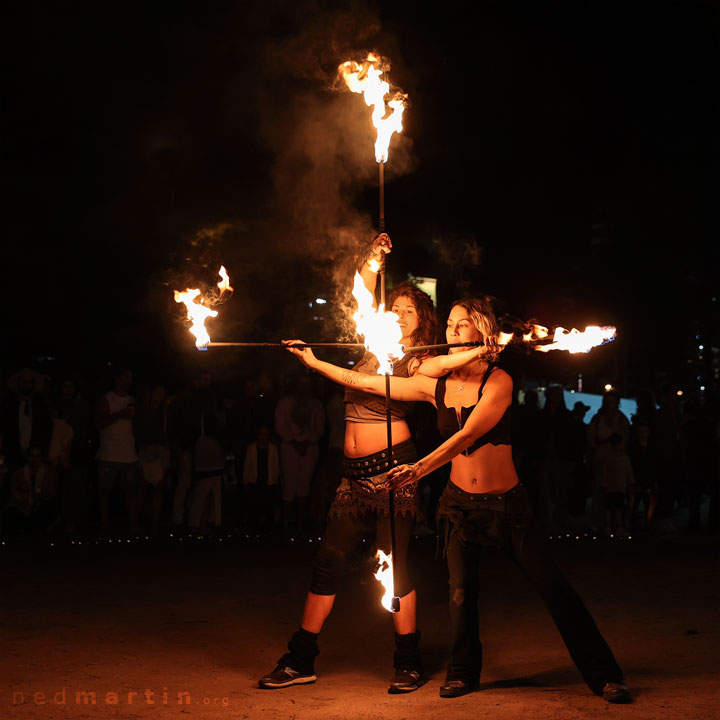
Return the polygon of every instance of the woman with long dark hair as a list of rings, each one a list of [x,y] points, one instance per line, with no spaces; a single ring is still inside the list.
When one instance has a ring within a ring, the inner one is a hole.
[[[368,533],[375,532],[378,548],[390,552],[389,497],[387,479],[387,435],[385,402],[362,389],[358,383],[349,383],[345,398],[344,474],[329,511],[328,522],[315,562],[300,627],[288,642],[289,652],[279,659],[277,667],[258,681],[261,688],[272,689],[314,682],[316,678],[314,660],[318,653],[317,638],[334,602],[337,584],[350,556]],[[389,686],[389,693],[402,693],[416,690],[423,682],[420,655],[418,647],[420,636],[416,626],[416,594],[407,567],[407,552],[413,526],[422,511],[417,486],[408,486],[396,492],[394,516],[396,544],[395,570],[396,594],[401,597],[400,611],[393,614],[395,633],[394,673]],[[413,284],[403,283],[393,289],[388,298],[387,309],[397,314],[403,335],[401,342],[406,346],[433,344],[437,335],[437,322],[431,298]],[[403,462],[413,462],[417,455],[406,419],[410,403],[393,401],[391,408],[392,420],[393,456]],[[390,238],[382,233],[375,241],[371,251],[360,270],[368,290],[374,294],[378,270],[386,253],[391,249]],[[358,378],[377,376],[378,362],[373,354],[367,353],[348,374]],[[416,373],[422,359],[408,355],[394,365],[393,377],[409,378]]]

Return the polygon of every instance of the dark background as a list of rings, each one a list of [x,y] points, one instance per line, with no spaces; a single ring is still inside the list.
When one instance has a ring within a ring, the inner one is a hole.
[[[27,2],[5,11],[3,38],[5,53],[3,168],[2,320],[5,339],[0,368],[5,375],[21,365],[92,367],[122,355],[142,364],[182,370],[201,362],[221,368],[251,362],[246,355],[194,351],[171,289],[214,283],[218,264],[226,264],[237,292],[210,328],[215,339],[277,340],[288,335],[327,341],[348,329],[343,321],[352,263],[370,240],[377,221],[377,182],[368,112],[358,96],[339,90],[334,71],[340,62],[372,48],[392,61],[390,80],[411,96],[403,135],[393,138],[386,174],[387,221],[395,246],[389,268],[391,283],[413,274],[437,277],[441,311],[460,294],[492,294],[503,311],[552,326],[617,325],[618,341],[581,357],[555,353],[518,359],[528,377],[571,384],[582,371],[588,391],[612,381],[625,395],[672,380],[691,393],[717,386],[719,336],[717,215],[720,42],[716,2],[537,2],[351,3],[262,1],[129,3],[111,0],[97,4]],[[308,303],[322,294],[329,299],[321,322]]]

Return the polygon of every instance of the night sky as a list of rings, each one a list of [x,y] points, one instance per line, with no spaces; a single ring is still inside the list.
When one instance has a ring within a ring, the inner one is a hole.
[[[460,294],[492,294],[505,312],[551,325],[614,324],[620,340],[583,358],[535,357],[526,360],[529,375],[566,382],[578,371],[611,381],[628,393],[672,379],[692,390],[691,376],[712,371],[710,353],[698,361],[697,342],[719,346],[717,216],[720,48],[716,2],[536,2],[352,3],[259,1],[122,3],[110,0],[96,4],[27,2],[6,11],[3,144],[4,220],[2,321],[9,337],[0,364],[3,374],[44,355],[69,363],[96,362],[123,352],[161,365],[193,353],[170,290],[214,280],[220,262],[228,267],[236,292],[213,327],[215,339],[273,340],[301,335],[309,340],[332,340],[353,257],[367,245],[377,223],[377,176],[369,117],[360,97],[340,90],[334,73],[338,64],[372,49],[393,61],[389,79],[411,96],[403,135],[393,138],[386,174],[387,225],[395,246],[388,269],[394,283],[411,274],[438,277],[441,311]],[[331,301],[325,325],[312,322],[306,303],[322,293]]]

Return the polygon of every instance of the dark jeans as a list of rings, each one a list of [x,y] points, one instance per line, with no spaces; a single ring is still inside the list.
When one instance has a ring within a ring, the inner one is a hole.
[[[444,533],[450,581],[450,614],[452,638],[451,658],[446,679],[472,682],[479,679],[482,666],[482,645],[479,634],[478,597],[480,588],[480,560],[483,545],[498,547],[505,551],[531,582],[544,600],[573,660],[585,681],[594,693],[601,694],[605,682],[623,682],[622,671],[583,602],[553,561],[545,537],[534,522],[525,491],[520,484],[501,495],[468,493],[449,482],[439,504],[438,517],[442,539]]]

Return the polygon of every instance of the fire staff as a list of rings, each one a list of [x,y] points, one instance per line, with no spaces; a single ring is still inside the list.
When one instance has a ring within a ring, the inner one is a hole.
[[[328,523],[314,566],[300,627],[288,642],[289,652],[279,659],[277,667],[258,681],[261,688],[273,689],[314,682],[316,678],[314,662],[318,652],[317,638],[334,604],[337,581],[343,572],[348,558],[368,532],[375,531],[378,546],[387,553],[390,549],[389,498],[386,417],[386,402],[363,390],[361,379],[376,373],[378,364],[374,355],[367,353],[349,374],[351,378],[345,398],[345,470],[329,512]],[[404,693],[416,690],[423,682],[419,645],[420,634],[416,626],[416,594],[407,567],[407,552],[413,526],[421,511],[417,485],[410,484],[395,493],[395,594],[400,597],[400,611],[393,614],[395,630],[394,674],[389,685],[389,693]],[[389,296],[388,307],[398,315],[405,345],[431,344],[436,341],[437,323],[432,301],[428,295],[411,284],[397,286]],[[399,464],[416,461],[417,455],[406,420],[409,404],[401,401],[391,404],[393,462]],[[390,238],[384,233],[377,237],[360,271],[368,290],[374,294],[378,272],[391,248]],[[417,371],[423,356],[412,354],[394,364],[393,377],[408,378]],[[374,374],[384,387],[385,377]]]
[[[473,350],[451,350],[449,355],[428,359],[413,377],[392,379],[391,388],[392,399],[402,402],[427,401],[437,406],[438,429],[446,441],[422,460],[393,468],[388,475],[398,494],[416,486],[420,478],[448,462],[452,462],[450,480],[443,493],[438,508],[439,541],[448,562],[450,584],[451,656],[445,680],[440,689],[441,698],[459,697],[478,688],[482,664],[482,645],[479,635],[478,601],[481,546],[492,546],[505,551],[541,594],[579,671],[591,690],[609,702],[621,703],[632,701],[621,670],[584,603],[551,559],[547,543],[533,519],[525,491],[518,479],[512,460],[510,421],[513,382],[508,374],[494,364],[499,353],[497,322],[488,301],[463,299],[452,307],[446,329],[448,343],[482,340],[484,345]],[[385,386],[383,377],[352,374],[342,368],[317,360],[310,349],[290,349],[308,366],[340,384],[384,395]]]

